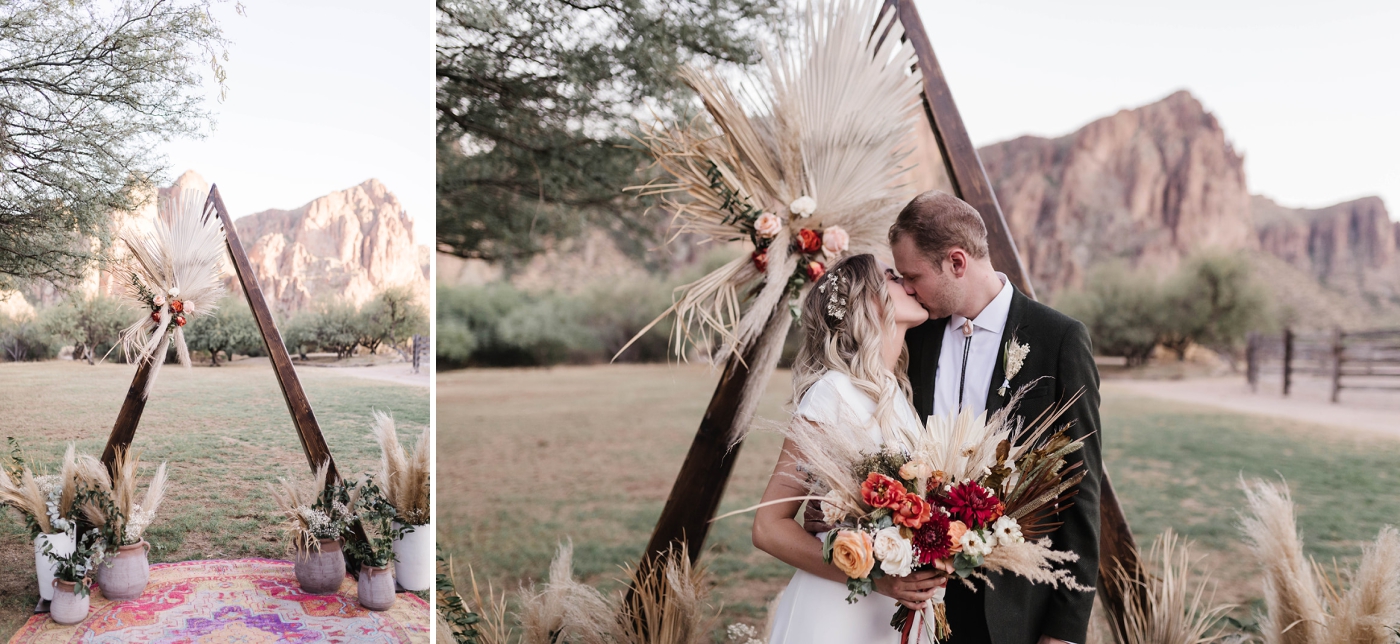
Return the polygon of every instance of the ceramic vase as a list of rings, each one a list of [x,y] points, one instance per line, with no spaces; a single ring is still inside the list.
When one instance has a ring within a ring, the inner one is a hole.
[[[338,590],[346,575],[345,559],[338,539],[319,539],[319,552],[298,550],[295,555],[294,572],[303,592],[310,594],[330,594]]]
[[[375,611],[384,611],[391,607],[396,600],[394,584],[394,577],[387,567],[378,568],[365,565],[360,568],[358,580],[358,596],[359,604],[364,608]]]
[[[90,606],[90,593],[79,596],[75,593],[76,586],[75,582],[67,582],[59,580],[53,580],[53,597],[50,607],[50,616],[57,623],[67,625],[77,624],[87,617]]]
[[[135,544],[120,546],[95,568],[95,580],[104,597],[116,601],[125,601],[138,598],[143,593],[149,578],[149,563],[148,556],[150,544],[143,540]]]
[[[36,575],[38,580],[40,597],[44,600],[52,601],[54,597],[54,588],[53,584],[57,563],[43,553],[45,544],[52,544],[52,554],[59,556],[64,556],[72,553],[75,548],[74,538],[67,533],[56,533],[54,534],[40,534],[34,539],[36,571]]]
[[[422,591],[430,589],[435,581],[435,556],[432,539],[433,527],[431,523],[427,525],[412,526],[413,530],[394,540],[392,546],[395,554],[394,577],[401,588],[411,591]],[[395,521],[396,527],[401,524]]]

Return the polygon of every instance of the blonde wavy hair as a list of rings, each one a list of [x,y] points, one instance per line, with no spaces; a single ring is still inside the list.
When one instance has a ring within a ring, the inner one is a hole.
[[[882,335],[896,330],[894,304],[887,290],[887,280],[883,269],[872,254],[848,256],[831,265],[803,300],[801,312],[802,339],[793,367],[793,406],[797,405],[808,390],[829,371],[847,374],[854,386],[877,402],[873,418],[887,439],[899,434],[895,429],[900,422],[895,402],[897,396],[903,396],[908,403],[911,399],[911,387],[907,376],[908,350],[904,347],[894,369],[886,367],[882,355]]]

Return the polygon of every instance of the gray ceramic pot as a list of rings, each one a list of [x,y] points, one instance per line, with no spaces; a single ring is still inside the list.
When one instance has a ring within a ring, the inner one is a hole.
[[[319,540],[319,552],[297,551],[295,557],[294,572],[303,592],[310,594],[331,594],[338,590],[346,575],[345,561],[339,540]]]
[[[391,607],[396,600],[394,578],[388,567],[378,568],[367,566],[362,566],[359,572],[358,585],[358,594],[359,604],[366,609],[377,611],[383,611]]]
[[[76,624],[84,620],[88,616],[90,605],[90,594],[86,594],[80,597],[75,594],[75,582],[69,582],[53,580],[54,589],[53,598],[50,605],[50,617],[57,623],[67,625]]]
[[[116,601],[124,601],[136,599],[143,593],[149,578],[149,566],[148,553],[151,545],[143,540],[136,544],[121,546],[96,568],[94,576],[98,587],[105,598]]]

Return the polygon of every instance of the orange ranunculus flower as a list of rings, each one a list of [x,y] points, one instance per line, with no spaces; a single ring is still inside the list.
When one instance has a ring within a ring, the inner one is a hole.
[[[950,522],[948,533],[951,540],[951,546],[950,553],[956,553],[960,552],[962,548],[961,541],[962,536],[968,531],[967,525],[961,521],[955,521]]]
[[[877,472],[871,472],[862,486],[862,498],[866,504],[874,508],[896,508],[907,494],[906,490],[902,483]]]
[[[809,254],[813,254],[821,250],[823,244],[821,235],[815,231],[808,229],[800,229],[797,241],[803,253]]]
[[[868,533],[857,531],[843,530],[838,533],[833,542],[832,557],[832,563],[851,579],[858,579],[866,577],[871,571],[875,562],[873,551],[873,540]]]
[[[892,519],[895,524],[916,530],[931,518],[932,506],[917,494],[906,494],[895,507],[891,508],[893,510]]]

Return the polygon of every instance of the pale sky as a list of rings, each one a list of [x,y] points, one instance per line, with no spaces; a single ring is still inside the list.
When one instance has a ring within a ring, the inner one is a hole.
[[[377,177],[399,198],[414,221],[415,242],[430,245],[433,236],[434,146],[434,101],[433,4],[424,0],[396,2],[356,0],[243,0],[246,16],[237,16],[230,1],[215,11],[230,41],[226,102],[207,104],[218,120],[212,134],[204,139],[175,141],[165,147],[172,178],[192,168],[217,186],[234,217],[274,208],[292,209],[325,194]]]
[[[1293,207],[1319,207],[1366,195],[1381,195],[1392,217],[1400,219],[1400,33],[1400,2],[1347,0],[1333,2],[1186,0],[1163,2],[1006,0],[994,2],[915,0],[972,140],[979,146],[1025,134],[1058,137],[1097,118],[1158,100],[1179,89],[1187,89],[1216,116],[1236,150],[1244,154],[1249,190]]]

